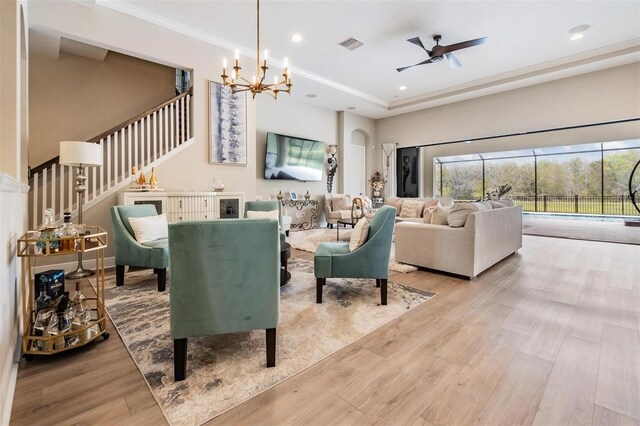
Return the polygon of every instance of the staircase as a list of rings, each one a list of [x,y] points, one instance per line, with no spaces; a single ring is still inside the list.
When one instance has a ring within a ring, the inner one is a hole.
[[[153,167],[162,163],[193,143],[191,128],[192,118],[191,110],[192,98],[192,88],[179,95],[89,140],[100,145],[103,152],[103,166],[86,168],[87,181],[83,207],[83,212],[130,184],[132,166],[146,173]],[[73,166],[61,165],[56,157],[30,170],[30,184],[29,205],[31,229],[36,229],[44,220],[44,208],[53,208],[57,219],[61,222],[64,211],[70,211],[75,218],[77,214],[78,198],[75,188],[75,171]]]

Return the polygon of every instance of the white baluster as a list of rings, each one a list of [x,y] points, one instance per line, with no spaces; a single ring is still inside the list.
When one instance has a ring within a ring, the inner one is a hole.
[[[65,170],[64,165],[59,165],[59,201],[60,209],[64,211],[64,192],[65,188],[64,184],[65,180]]]
[[[127,129],[128,159],[128,167],[129,171],[131,171],[133,166],[138,166],[133,163],[132,149],[133,151],[132,140],[132,126],[130,123]]]
[[[108,135],[107,138],[106,146],[107,156],[107,168],[106,166],[107,172],[107,186],[106,188],[107,190],[111,188],[111,156],[112,158],[111,151],[111,135]]]
[[[169,128],[168,111],[168,107],[164,107],[163,110],[164,118],[163,116],[164,124],[164,129],[166,148],[166,152],[168,152],[171,150],[170,141]]]
[[[55,217],[56,211],[56,184],[57,186],[56,177],[56,164],[53,164],[51,170],[52,174],[51,179],[51,208],[53,209],[54,215]],[[62,206],[61,205],[61,210],[63,210]]]
[[[186,129],[185,125],[186,121],[186,96],[184,96],[181,100],[181,105],[182,103],[180,118],[181,116],[181,138],[180,142],[182,143],[186,141]]]
[[[97,167],[91,167],[92,172],[91,173],[91,186],[92,184],[91,199],[97,198],[96,197],[96,187]]]
[[[145,142],[149,151],[149,161],[153,161],[157,159],[158,155],[153,148],[154,147],[153,142],[151,139],[151,115],[148,115],[144,118],[143,118],[146,129],[145,136]],[[153,154],[151,153],[153,150]]]
[[[33,227],[31,227],[35,230],[38,225],[37,217],[38,207],[38,200],[40,191],[39,190],[39,173],[38,173],[34,175],[33,192]]]
[[[133,126],[134,130],[134,164],[137,168],[139,166],[138,157],[138,134],[137,129],[138,131],[138,125],[136,121]],[[138,168],[142,169],[142,166]]]
[[[145,151],[146,151],[145,146],[144,122],[143,120],[138,121],[140,129],[140,145],[141,163],[141,167],[145,167],[147,163],[146,159],[147,159]]]
[[[118,151],[118,133],[117,131],[112,135],[113,139],[113,161],[114,165],[113,169],[114,179],[114,185],[118,183],[118,164],[119,160]]]
[[[157,160],[162,154],[160,149],[160,145],[158,139],[157,131],[158,121],[158,114],[156,110],[153,114],[153,139],[155,147],[156,157]]]
[[[171,120],[171,129],[172,145],[172,149],[176,147],[176,135],[177,131],[176,120],[177,102],[173,102],[170,106]]]
[[[101,167],[100,170],[100,193],[101,195],[104,191],[104,177],[106,172],[105,167]],[[104,138],[100,140],[100,144],[102,148],[103,153],[103,157],[105,153],[105,149]],[[103,164],[107,162],[105,160]]]
[[[186,98],[187,98],[187,102],[186,119],[186,126],[187,126],[186,130],[187,140],[190,139],[190,112],[191,100],[191,96],[189,93]]]
[[[42,220],[44,223],[44,210],[49,207],[48,202],[48,170],[45,168],[42,175],[43,177],[42,187],[43,199],[42,197],[43,203],[42,215]]]
[[[120,131],[120,136],[119,140],[118,149],[120,152],[120,165],[121,163],[120,172],[120,181],[124,181],[126,177],[126,173],[127,169],[125,160],[126,146],[125,130],[123,127]]]

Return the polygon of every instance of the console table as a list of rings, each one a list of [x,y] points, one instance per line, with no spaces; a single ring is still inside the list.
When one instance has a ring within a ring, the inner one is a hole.
[[[143,192],[135,191],[123,191],[118,196],[118,203],[126,205],[135,204],[151,204],[155,206],[159,214],[166,213],[168,222],[172,223],[184,220],[198,220],[217,219],[240,218],[244,217],[244,193],[240,192],[176,192],[154,191]]]
[[[288,207],[295,208],[297,212],[301,212],[302,215],[288,213],[292,218],[291,228],[303,230],[316,229],[318,228],[318,216],[320,209],[320,204],[318,200],[310,199],[304,199],[302,200],[282,200],[281,203],[283,207]]]

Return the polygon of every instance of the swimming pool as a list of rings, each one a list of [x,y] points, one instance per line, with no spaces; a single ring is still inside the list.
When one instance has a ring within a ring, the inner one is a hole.
[[[558,213],[523,212],[523,218],[540,219],[549,219],[574,220],[595,221],[604,222],[622,222],[626,219],[630,219],[630,216],[595,215],[578,214],[574,214]]]

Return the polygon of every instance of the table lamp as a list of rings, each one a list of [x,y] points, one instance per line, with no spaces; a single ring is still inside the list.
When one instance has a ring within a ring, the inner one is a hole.
[[[103,165],[103,157],[102,146],[94,143],[74,141],[61,141],[60,146],[59,164],[64,165],[77,166],[76,184],[75,189],[78,195],[78,225],[83,223],[82,213],[87,176],[85,174],[85,167],[97,167]],[[84,269],[82,262],[82,253],[78,253],[78,265],[76,270],[67,274],[66,278],[75,279],[83,278],[94,275],[95,271]]]

